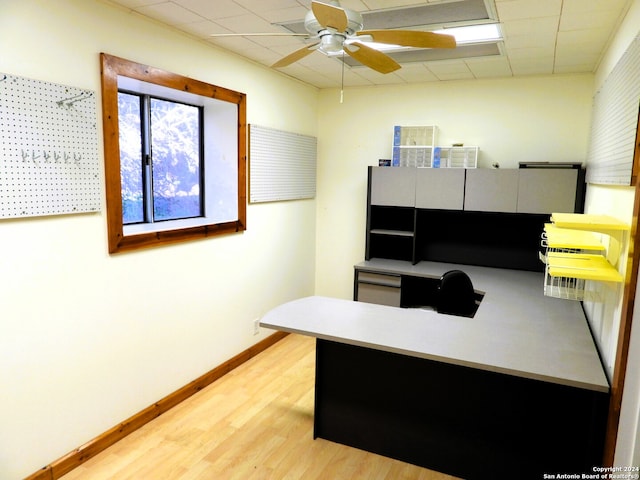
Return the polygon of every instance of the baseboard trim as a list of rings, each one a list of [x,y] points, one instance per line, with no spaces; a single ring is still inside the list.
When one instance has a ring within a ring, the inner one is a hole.
[[[288,335],[286,332],[277,332],[261,341],[193,381],[114,427],[29,476],[24,480],[56,480],[133,432],[177,405],[276,343]]]

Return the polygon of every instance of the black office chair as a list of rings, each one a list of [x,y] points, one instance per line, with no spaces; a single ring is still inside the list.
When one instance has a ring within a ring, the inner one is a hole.
[[[437,289],[436,298],[436,310],[441,313],[464,316],[473,316],[476,309],[475,292],[471,281],[467,274],[459,270],[451,270],[442,275]]]

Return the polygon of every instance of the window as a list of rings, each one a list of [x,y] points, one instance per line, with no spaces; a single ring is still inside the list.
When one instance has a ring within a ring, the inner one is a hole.
[[[103,123],[105,144],[105,168],[109,249],[112,253],[246,230],[246,95],[108,55],[102,54]]]
[[[202,107],[175,102],[120,90],[118,96],[120,162],[123,211],[123,221],[124,225],[199,217],[203,215],[202,202],[202,120]]]

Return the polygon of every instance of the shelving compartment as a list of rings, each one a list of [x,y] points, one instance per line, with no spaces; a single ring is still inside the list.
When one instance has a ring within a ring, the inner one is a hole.
[[[436,126],[395,126],[393,139],[392,160],[393,166],[408,167],[432,167],[433,161],[433,147],[435,143],[437,128]]]
[[[399,162],[398,166],[403,167],[408,167],[427,168],[432,167],[433,150],[432,147],[399,147]]]
[[[463,147],[435,147],[435,154],[440,156],[440,168],[477,168],[478,147],[474,146]]]
[[[407,207],[377,206],[372,204],[370,211],[368,244],[366,259],[379,258],[413,261],[414,257],[415,213],[415,209]]]
[[[435,138],[436,128],[435,126],[394,126],[394,146],[433,146]]]

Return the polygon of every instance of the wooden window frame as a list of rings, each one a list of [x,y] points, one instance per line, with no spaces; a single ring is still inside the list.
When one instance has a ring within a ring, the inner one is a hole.
[[[103,53],[101,53],[101,77],[103,120],[108,247],[109,253],[116,253],[240,232],[246,230],[246,167],[247,151],[246,94],[224,88]],[[238,186],[238,218],[232,221],[159,231],[126,235],[124,231],[122,212],[118,110],[118,75],[238,105],[238,156],[237,160]]]

